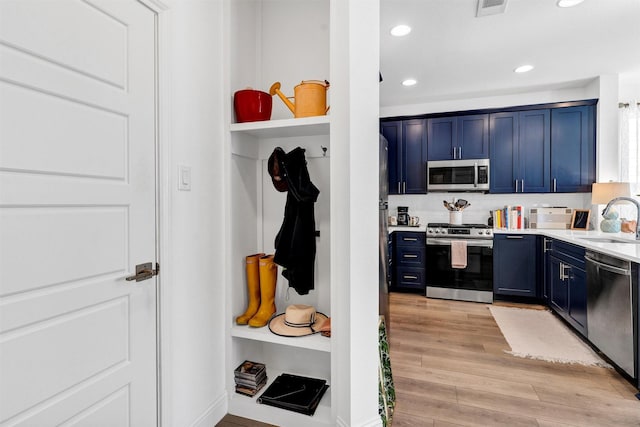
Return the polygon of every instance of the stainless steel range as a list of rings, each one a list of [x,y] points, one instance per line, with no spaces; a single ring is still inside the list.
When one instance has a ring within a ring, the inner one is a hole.
[[[454,225],[443,223],[428,223],[426,237],[426,279],[427,283],[426,296],[436,298],[491,303],[493,299],[493,232],[491,227],[483,224],[470,224]]]

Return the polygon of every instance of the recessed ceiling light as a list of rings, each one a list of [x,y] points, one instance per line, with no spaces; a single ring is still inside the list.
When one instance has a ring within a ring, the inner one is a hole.
[[[400,37],[408,35],[411,31],[411,27],[407,25],[401,24],[403,25],[398,25],[392,28],[390,32],[390,33],[394,36]]]
[[[572,7],[577,5],[583,2],[585,0],[558,0],[557,5],[558,7],[565,8]]]
[[[418,82],[414,79],[407,79],[402,82],[402,85],[407,86],[412,86],[416,84]]]
[[[524,73],[530,71],[534,68],[532,65],[524,65],[517,67],[514,71],[514,72],[519,73]]]

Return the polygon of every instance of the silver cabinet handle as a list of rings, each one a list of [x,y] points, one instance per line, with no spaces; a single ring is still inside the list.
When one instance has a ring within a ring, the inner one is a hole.
[[[404,274],[403,279],[410,279],[417,280],[418,278],[417,276],[411,275],[405,275]]]
[[[403,241],[410,241],[415,242],[419,239],[415,238],[405,237],[404,236]]]
[[[551,243],[551,240],[546,238],[544,238],[543,245],[543,252],[549,252],[547,251],[552,250],[546,245],[549,243]]]
[[[522,179],[521,182],[521,192],[525,193],[524,192],[524,179]]]
[[[515,183],[515,191],[517,194],[518,190],[518,181],[516,178]]]
[[[452,153],[453,159],[456,159],[456,147],[452,147]]]
[[[563,280],[569,279],[569,273],[572,267],[563,263],[560,263],[560,280],[565,281]]]
[[[506,238],[509,239],[523,239],[524,236],[517,236],[511,235],[507,235]]]
[[[557,181],[555,177],[553,180],[553,192],[557,192]]]
[[[404,254],[403,257],[406,258],[418,258],[418,256],[413,254]]]
[[[406,182],[403,182],[403,191],[401,192],[406,193]]]
[[[398,182],[398,191],[397,189],[399,195],[401,192],[401,184],[402,183]]]

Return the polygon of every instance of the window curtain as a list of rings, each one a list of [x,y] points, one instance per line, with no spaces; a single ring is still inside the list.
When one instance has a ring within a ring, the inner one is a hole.
[[[638,194],[640,189],[640,112],[639,103],[635,101],[633,102],[619,104],[620,110],[619,114],[620,132],[619,140],[620,142],[620,177],[622,182],[630,182],[631,186],[632,194]]]

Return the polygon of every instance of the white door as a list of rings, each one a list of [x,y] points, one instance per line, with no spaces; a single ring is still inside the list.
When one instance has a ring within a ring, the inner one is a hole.
[[[156,278],[139,282],[125,280],[140,263],[156,261],[155,98],[155,14],[136,0],[0,0],[0,426],[156,426]]]

